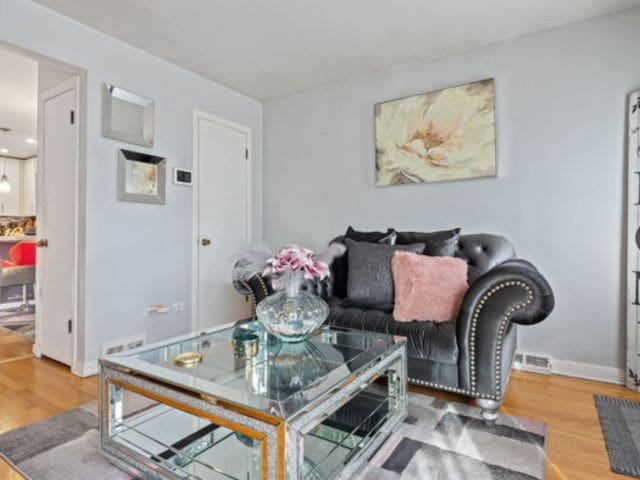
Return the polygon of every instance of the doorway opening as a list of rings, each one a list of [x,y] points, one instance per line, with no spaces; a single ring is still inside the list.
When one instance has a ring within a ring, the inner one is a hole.
[[[76,353],[77,293],[77,249],[79,129],[81,118],[79,104],[82,72],[78,69],[0,42],[0,62],[3,66],[0,76],[0,363],[7,363],[43,355],[73,367]]]

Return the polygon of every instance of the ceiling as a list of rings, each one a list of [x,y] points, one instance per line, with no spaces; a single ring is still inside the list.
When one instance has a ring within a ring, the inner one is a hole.
[[[37,139],[37,110],[38,78],[38,62],[0,46],[0,128],[8,128],[12,130],[6,134],[6,142],[4,135],[0,131],[0,149],[9,148],[9,153],[0,152],[0,156],[9,156],[23,158],[34,156],[37,151],[37,146],[26,142],[28,138]]]
[[[186,2],[173,0],[35,0],[41,4],[115,37],[257,99],[266,100],[288,95],[405,64],[449,55],[498,41],[603,14],[640,4],[640,0],[422,0],[192,0]]]

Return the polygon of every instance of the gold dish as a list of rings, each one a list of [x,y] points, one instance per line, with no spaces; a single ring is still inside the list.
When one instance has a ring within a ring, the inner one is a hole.
[[[184,366],[191,366],[197,364],[201,362],[203,358],[202,354],[198,352],[186,352],[176,356],[173,360],[177,365]]]

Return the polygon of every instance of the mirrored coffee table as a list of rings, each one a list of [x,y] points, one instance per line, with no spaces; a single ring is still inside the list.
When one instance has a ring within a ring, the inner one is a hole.
[[[121,467],[151,479],[235,479],[240,480],[269,479],[352,479],[397,425],[407,416],[405,338],[356,330],[322,327],[306,341],[287,345],[262,330],[255,321],[240,325],[226,325],[101,359],[101,451]]]

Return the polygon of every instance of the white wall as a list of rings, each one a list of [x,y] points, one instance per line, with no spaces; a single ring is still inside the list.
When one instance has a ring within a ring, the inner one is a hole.
[[[548,278],[557,296],[557,310],[541,325],[520,329],[522,351],[547,354],[560,359],[622,368],[624,347],[623,202],[626,94],[640,87],[640,67],[635,48],[640,42],[640,8],[509,41],[438,61],[415,65],[265,103],[265,239],[274,246],[291,241],[318,247],[351,224],[364,229],[394,227],[401,229],[433,230],[461,225],[463,232],[487,232],[503,234],[514,243],[520,256],[532,260]],[[380,188],[375,188],[373,121],[373,105],[377,102],[489,77],[495,77],[498,154],[498,178]]]
[[[186,332],[190,329],[190,309],[153,318],[146,315],[144,306],[155,303],[168,303],[180,300],[190,303],[192,222],[192,189],[168,184],[166,206],[118,202],[116,197],[117,149],[126,145],[101,137],[101,90],[103,82],[109,82],[156,100],[156,144],[154,148],[128,147],[166,156],[171,170],[174,165],[190,167],[192,154],[192,110],[199,109],[247,126],[253,130],[255,205],[254,232],[261,232],[262,134],[262,105],[256,101],[148,54],[26,0],[0,0],[0,40],[43,54],[87,70],[86,180],[83,184],[87,199],[86,213],[81,221],[86,229],[86,267],[83,300],[86,320],[85,342],[79,348],[80,359],[89,362],[95,359],[98,345],[104,341],[145,332],[151,341]]]

